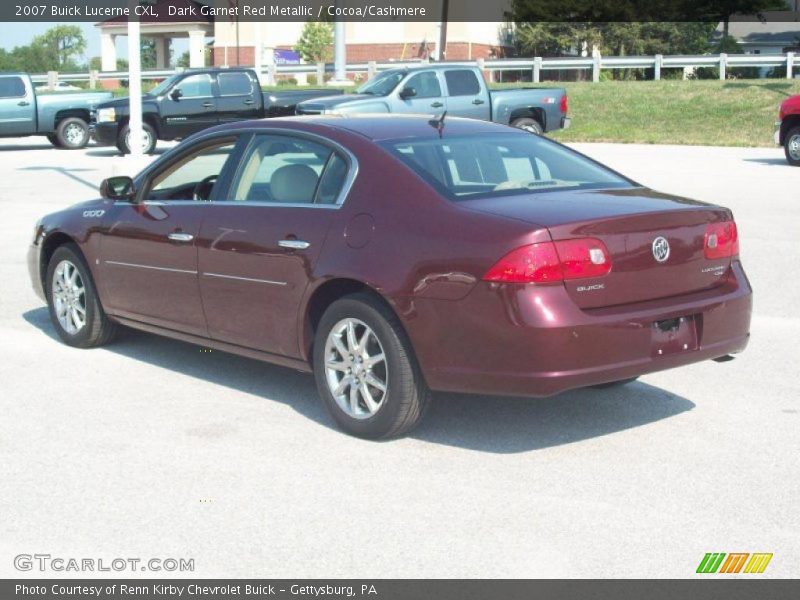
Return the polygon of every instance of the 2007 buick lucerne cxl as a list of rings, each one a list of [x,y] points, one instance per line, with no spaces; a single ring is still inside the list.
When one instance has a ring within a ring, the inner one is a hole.
[[[47,301],[53,324],[64,343],[85,348],[109,342],[120,324],[315,373],[318,390],[337,424],[351,434],[373,438],[399,435],[419,422],[432,390],[545,397],[572,388],[626,382],[643,374],[743,351],[749,338],[752,291],[739,260],[737,229],[729,209],[652,191],[560,144],[523,131],[481,121],[417,116],[327,116],[236,123],[206,130],[167,152],[135,178],[113,177],[103,182],[100,198],[44,217],[37,225],[28,259],[34,289]]]

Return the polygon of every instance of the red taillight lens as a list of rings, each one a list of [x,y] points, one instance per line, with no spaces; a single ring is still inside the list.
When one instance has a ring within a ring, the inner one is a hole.
[[[490,269],[483,278],[487,281],[509,283],[535,283],[539,284],[556,283],[569,279],[591,278],[605,275],[611,270],[611,261],[607,250],[602,241],[590,238],[539,243],[520,247],[507,254]]]
[[[704,254],[706,259],[716,259],[736,256],[739,252],[738,233],[735,222],[731,221],[726,222],[712,223],[707,225],[704,242]]]
[[[611,270],[611,261],[606,247],[602,241],[590,238],[558,241],[555,244],[561,263],[564,279],[574,279],[600,277],[605,275]]]
[[[568,111],[568,97],[566,92],[565,92],[561,99],[560,104],[560,110],[562,114],[566,114]]]

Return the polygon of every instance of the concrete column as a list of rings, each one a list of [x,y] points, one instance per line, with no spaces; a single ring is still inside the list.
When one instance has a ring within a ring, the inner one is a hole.
[[[350,83],[346,76],[346,52],[345,29],[345,22],[341,19],[337,19],[334,24],[334,60],[335,74],[333,80],[328,84],[333,85],[346,85]]]
[[[167,69],[169,66],[169,38],[162,36],[156,36],[154,38],[156,54],[156,69]]]
[[[189,31],[189,66],[192,68],[200,68],[205,66],[205,31]]]
[[[89,85],[90,89],[94,89],[97,87],[98,77],[98,71],[96,70],[90,70],[89,75]]]
[[[317,85],[324,85],[325,67],[325,63],[320,62],[316,64],[316,68]]]
[[[368,74],[368,79],[372,79],[377,73],[377,65],[376,61],[369,61],[368,64],[368,69],[367,76]]]
[[[47,87],[53,90],[56,86],[58,82],[58,71],[47,71]]]
[[[140,24],[138,17],[133,16],[128,21],[128,40],[129,82],[129,123],[130,133],[129,144],[131,157],[138,157],[142,155],[142,126],[143,122],[142,109],[141,69]]]
[[[260,84],[262,81],[262,67],[264,48],[262,37],[262,22],[254,22],[254,68]],[[269,70],[268,76],[269,78],[269,85],[274,85],[275,83],[274,59],[267,61]]]
[[[108,33],[101,33],[101,71],[117,71],[116,36]]]
[[[795,52],[787,52],[787,56],[786,79],[793,79],[793,65],[795,56]]]
[[[542,61],[543,61],[542,57],[535,57],[534,60],[533,74],[532,77],[533,82],[538,83],[541,81],[541,75]]]
[[[663,61],[663,55],[657,54],[655,57],[654,80],[661,80],[661,72]]]
[[[727,54],[721,52],[719,59],[719,80],[725,80],[726,78]]]

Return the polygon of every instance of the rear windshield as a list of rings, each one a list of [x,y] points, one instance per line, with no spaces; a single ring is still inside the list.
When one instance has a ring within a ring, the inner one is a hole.
[[[385,142],[381,144],[447,197],[454,200],[566,189],[587,189],[633,187],[634,183],[559,145],[533,134],[513,133],[448,137],[445,129],[444,138],[420,140],[406,139]]]

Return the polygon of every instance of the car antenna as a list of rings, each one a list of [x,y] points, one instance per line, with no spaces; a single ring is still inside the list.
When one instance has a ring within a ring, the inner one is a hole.
[[[446,117],[447,111],[444,111],[440,117],[429,120],[428,124],[433,127],[438,131],[439,137],[441,139],[443,134],[445,117]]]

